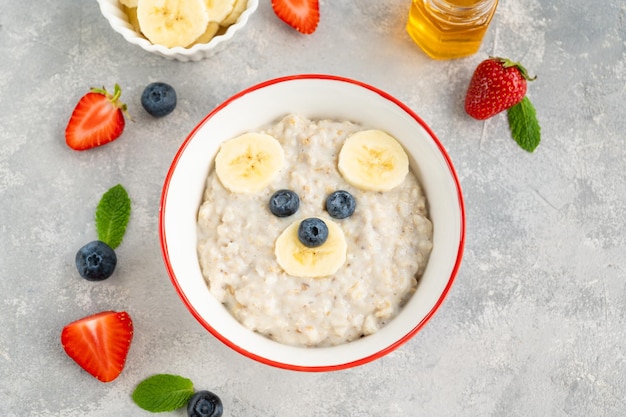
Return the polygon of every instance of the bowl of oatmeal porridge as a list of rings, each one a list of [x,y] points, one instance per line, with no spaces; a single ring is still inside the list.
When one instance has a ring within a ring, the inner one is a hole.
[[[268,365],[299,371],[329,371],[349,368],[375,360],[401,346],[420,330],[443,303],[460,267],[464,244],[465,218],[461,187],[452,163],[440,140],[417,114],[391,95],[363,82],[330,75],[307,74],[277,78],[255,85],[226,100],[205,117],[183,142],[169,169],[162,192],[159,226],[163,257],[171,281],[190,313],[215,337],[242,355]],[[237,170],[240,162],[245,161],[245,170]]]

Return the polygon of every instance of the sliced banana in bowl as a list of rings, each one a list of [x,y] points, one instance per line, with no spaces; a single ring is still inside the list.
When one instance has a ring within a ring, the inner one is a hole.
[[[181,61],[197,61],[211,56],[222,49],[225,43],[247,24],[248,20],[258,7],[258,0],[97,0],[101,11],[116,32],[120,33],[128,42],[139,46],[147,51],[169,59],[175,59]]]
[[[142,32],[152,43],[163,45],[169,48],[177,46],[186,47],[196,41],[206,30],[209,20],[209,14],[204,0],[138,0],[137,15],[139,26]]]

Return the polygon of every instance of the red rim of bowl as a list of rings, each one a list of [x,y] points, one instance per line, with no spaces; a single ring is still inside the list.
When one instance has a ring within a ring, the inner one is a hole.
[[[213,336],[232,349],[245,356],[264,364],[279,368],[296,371],[315,372],[326,372],[351,368],[371,362],[388,354],[412,338],[432,317],[443,303],[453,284],[461,264],[465,240],[465,208],[459,179],[448,153],[430,127],[414,112],[407,106],[391,95],[375,87],[363,82],[339,76],[323,74],[300,74],[281,77],[265,81],[245,89],[226,100],[209,113],[189,134],[177,152],[171,164],[165,179],[160,201],[159,220],[159,233],[163,259],[172,284],[187,308],[199,323],[203,325]],[[230,341],[213,328],[192,306],[179,284],[169,260],[164,224],[166,202],[170,181],[179,160],[191,139],[204,123],[223,108],[244,95],[274,84],[303,79],[312,79],[338,81],[356,85],[371,91],[394,103],[414,119],[429,135],[445,160],[456,187],[460,214],[460,231],[459,242],[456,260],[447,283],[437,301],[425,317],[410,331],[401,338],[385,348],[375,353],[357,360],[340,364],[324,366],[306,366],[284,363],[268,359],[248,351]]]

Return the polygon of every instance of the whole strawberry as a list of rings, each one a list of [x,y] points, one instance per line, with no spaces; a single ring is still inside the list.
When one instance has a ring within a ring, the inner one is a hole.
[[[465,107],[466,112],[472,117],[479,120],[484,120],[506,110],[511,134],[513,138],[521,148],[529,152],[533,152],[541,141],[541,128],[536,116],[536,111],[533,105],[526,95],[527,89],[527,81],[533,81],[536,77],[530,78],[525,68],[520,64],[507,59],[491,57],[480,63],[473,74],[466,96]]]
[[[465,101],[465,111],[472,117],[479,120],[484,120],[512,107],[518,103],[525,97],[527,89],[527,81],[535,78],[530,78],[525,68],[520,64],[504,58],[491,57],[479,64],[474,73],[470,82]]]
[[[120,101],[121,91],[120,86],[116,84],[112,94],[105,89],[93,88],[79,100],[71,116],[65,131],[66,144],[74,150],[84,150],[103,145],[117,139],[123,132],[125,125],[125,115],[127,106]]]

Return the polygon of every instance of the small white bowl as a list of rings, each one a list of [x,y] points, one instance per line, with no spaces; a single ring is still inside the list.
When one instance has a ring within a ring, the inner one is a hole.
[[[431,130],[412,110],[387,93],[361,82],[335,76],[310,74],[290,76],[267,81],[249,88],[230,98],[210,113],[188,136],[177,153],[167,174],[162,192],[159,223],[162,254],[173,285],[192,315],[219,340],[244,355],[265,364],[298,371],[328,371],[348,368],[366,363],[383,356],[407,341],[421,329],[441,305],[453,282],[461,263],[465,236],[465,211],[460,184],[447,152]],[[259,129],[291,113],[297,113],[312,119],[324,118],[348,120],[387,131],[401,142],[409,156],[411,166],[422,185],[427,197],[434,231],[432,254],[415,293],[396,318],[374,334],[343,345],[320,348],[307,348],[288,346],[270,340],[242,326],[210,293],[201,273],[196,250],[197,241],[196,228],[198,211],[208,175],[221,142],[247,131]]]
[[[218,35],[214,37],[207,43],[194,45],[188,48],[180,47],[168,48],[164,46],[151,43],[130,24],[127,15],[118,0],[97,0],[99,4],[101,12],[108,21],[113,29],[120,34],[130,43],[136,45],[149,52],[171,60],[176,60],[184,62],[193,61],[198,61],[209,57],[222,50],[228,41],[245,26],[251,16],[256,10],[258,6],[258,0],[248,0],[247,8],[240,16],[236,22],[227,28],[224,34]]]

